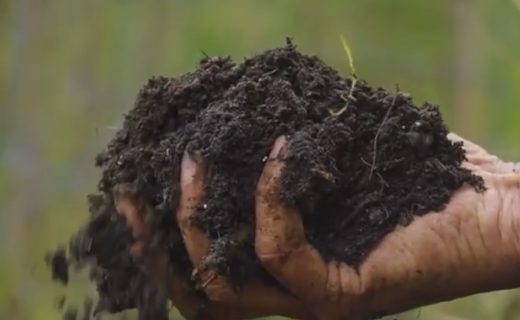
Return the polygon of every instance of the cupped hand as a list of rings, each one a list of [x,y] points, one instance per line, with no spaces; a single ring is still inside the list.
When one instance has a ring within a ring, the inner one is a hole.
[[[190,260],[197,271],[197,278],[205,293],[205,297],[193,294],[186,280],[177,276],[167,263],[166,253],[158,252],[147,256],[142,267],[158,282],[167,285],[173,304],[188,318],[200,316],[199,306],[206,305],[203,318],[218,319],[238,319],[277,314],[298,318],[337,319],[366,319],[402,311],[423,305],[485,291],[515,287],[520,284],[520,230],[518,215],[520,206],[520,177],[517,166],[501,162],[478,146],[453,135],[452,139],[464,143],[468,159],[466,166],[485,179],[487,191],[479,194],[469,187],[458,190],[444,211],[415,218],[407,227],[400,226],[386,236],[357,269],[336,261],[324,261],[318,252],[305,239],[302,220],[297,210],[284,204],[279,197],[278,188],[279,177],[284,165],[280,157],[285,144],[285,138],[277,139],[259,182],[256,197],[256,252],[265,269],[288,291],[284,292],[265,284],[254,282],[236,290],[223,278],[211,270],[199,270],[204,256],[208,253],[209,241],[205,233],[193,225],[190,218],[204,202],[204,182],[207,174],[201,156],[195,155],[193,160],[186,154],[183,159],[181,171],[181,201],[176,216]],[[150,233],[144,221],[148,208],[133,195],[115,195],[117,211],[125,215],[137,241],[132,249],[134,256],[139,257]]]
[[[418,217],[408,226],[399,226],[384,238],[357,269],[337,261],[324,261],[316,249],[306,241],[301,217],[295,208],[284,204],[279,197],[278,180],[284,165],[280,158],[285,142],[284,138],[278,138],[259,182],[256,203],[256,252],[265,269],[281,284],[312,309],[313,314],[320,319],[367,319],[404,311],[411,308],[481,292],[517,287],[520,283],[520,175],[518,165],[504,163],[475,145],[451,134],[451,139],[461,142],[466,150],[468,160],[465,166],[484,178],[487,189],[484,193],[477,193],[472,187],[464,187],[456,192],[443,211]]]
[[[202,295],[194,292],[190,281],[179,276],[173,265],[169,264],[167,252],[159,248],[151,249],[148,245],[151,239],[151,231],[149,225],[145,222],[147,216],[151,211],[149,206],[137,195],[120,191],[126,188],[119,186],[114,189],[114,201],[118,213],[124,215],[136,241],[131,248],[132,255],[139,263],[144,271],[159,289],[167,291],[173,304],[183,316],[189,319],[246,319],[276,314],[301,319],[313,319],[314,317],[307,309],[302,302],[287,292],[283,292],[273,286],[256,281],[248,283],[239,289],[234,288],[224,277],[219,275],[213,269],[201,268],[204,258],[208,253],[210,240],[207,235],[193,223],[193,216],[204,203],[204,185],[207,174],[202,157],[196,154],[191,157],[186,151],[183,157],[181,167],[181,193],[179,205],[176,211],[171,213],[175,216],[184,241],[185,247],[194,270],[194,277],[202,291]]]

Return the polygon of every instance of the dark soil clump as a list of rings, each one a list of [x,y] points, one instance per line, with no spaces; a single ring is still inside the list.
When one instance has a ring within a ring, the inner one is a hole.
[[[52,277],[53,279],[58,281],[67,286],[69,280],[68,265],[65,249],[59,248],[54,252],[47,257],[46,258],[47,262],[51,269]]]
[[[145,308],[139,297],[146,282],[127,252],[133,238],[113,209],[112,189],[119,184],[130,185],[153,209],[151,222],[156,233],[153,243],[168,248],[171,262],[189,278],[191,269],[173,214],[178,204],[180,163],[184,150],[201,152],[212,173],[207,182],[205,207],[198,210],[197,221],[214,242],[208,263],[239,285],[253,277],[267,277],[254,256],[254,196],[257,182],[276,136],[286,135],[289,141],[285,159],[286,163],[281,182],[281,193],[284,200],[298,207],[303,218],[307,237],[326,259],[334,258],[354,265],[359,264],[375,245],[398,224],[406,224],[415,216],[442,209],[454,192],[465,184],[483,191],[483,180],[461,167],[465,154],[460,144],[451,142],[437,107],[427,103],[418,108],[409,96],[397,90],[393,92],[372,88],[364,82],[345,79],[317,58],[301,55],[289,41],[286,47],[266,51],[237,65],[229,58],[204,58],[195,72],[176,78],[153,77],[141,91],[134,108],[126,115],[124,126],[96,161],[103,174],[99,186],[100,195],[90,197],[92,219],[72,243],[71,252],[76,262],[95,258],[93,277],[97,282],[101,298],[101,309],[112,312],[133,307]],[[239,230],[248,235],[241,241],[236,241],[233,235]]]

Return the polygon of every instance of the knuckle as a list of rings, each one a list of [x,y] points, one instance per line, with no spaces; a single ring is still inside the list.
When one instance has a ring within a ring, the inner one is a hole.
[[[205,285],[204,291],[208,299],[213,302],[218,303],[232,303],[236,301],[238,296],[235,291],[227,281],[221,277],[219,277],[213,281],[206,286]]]
[[[373,284],[373,273],[366,274],[363,278],[359,275],[352,268],[346,267],[340,271],[340,283],[341,291],[345,297],[349,299],[363,297],[370,295],[374,288],[372,284]]]
[[[281,253],[281,246],[277,240],[278,236],[272,234],[272,230],[269,230],[268,226],[257,226],[256,230],[255,245],[255,251],[256,255],[262,264],[271,264],[276,261],[280,259]]]
[[[286,264],[289,259],[298,259],[298,254],[308,249],[307,245],[303,243],[292,245],[289,242],[280,240],[280,236],[276,235],[273,235],[265,241],[258,241],[255,250],[258,258],[263,266],[269,270],[281,269]]]
[[[206,296],[211,302],[218,303],[233,303],[237,302],[238,298],[238,294],[234,289],[227,281],[223,276],[217,275],[215,271],[206,271],[201,274],[199,280],[199,286],[203,289]]]
[[[342,285],[342,274],[339,263],[335,261],[331,261],[328,266],[327,274],[326,289],[326,300],[330,302],[337,303],[341,300],[343,290]]]
[[[277,269],[282,267],[286,260],[289,254],[283,252],[276,247],[270,246],[261,250],[257,250],[257,256],[263,266],[269,270]]]

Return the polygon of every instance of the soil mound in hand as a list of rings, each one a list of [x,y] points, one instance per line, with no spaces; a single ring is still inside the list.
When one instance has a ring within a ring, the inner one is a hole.
[[[397,90],[393,92],[372,88],[362,81],[343,78],[319,59],[301,54],[289,41],[285,47],[269,50],[237,65],[229,58],[204,58],[196,71],[177,78],[156,77],[150,80],[140,92],[134,108],[127,114],[122,128],[96,161],[102,172],[98,195],[91,197],[91,219],[71,244],[72,261],[83,261],[87,258],[96,257],[94,277],[98,284],[103,310],[115,311],[139,305],[143,282],[127,251],[132,240],[113,207],[112,189],[122,183],[134,189],[152,208],[151,222],[156,232],[154,242],[167,248],[172,262],[189,277],[191,269],[173,214],[178,204],[180,164],[184,150],[201,152],[212,174],[207,180],[205,205],[199,209],[196,221],[209,235],[213,243],[207,263],[239,285],[251,277],[266,277],[254,255],[254,198],[256,185],[274,141],[280,135],[287,135],[286,163],[281,182],[281,195],[287,203],[296,205],[303,217],[307,238],[326,259],[334,258],[356,266],[382,238],[398,224],[406,224],[415,216],[442,209],[454,192],[466,183],[479,190],[484,188],[482,180],[460,166],[466,156],[460,144],[451,142],[437,107],[427,103],[418,108],[409,96]],[[237,242],[233,236],[238,230],[247,235]]]

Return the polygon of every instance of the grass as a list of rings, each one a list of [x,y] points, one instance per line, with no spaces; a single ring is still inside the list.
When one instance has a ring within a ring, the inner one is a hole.
[[[340,115],[345,112],[348,108],[350,101],[355,101],[353,94],[357,80],[357,76],[354,63],[352,52],[344,36],[340,34],[340,41],[343,49],[347,57],[351,75],[352,79],[351,85],[348,96],[345,99],[346,103],[341,109],[336,112],[332,110],[329,110],[330,114],[335,117]]]

